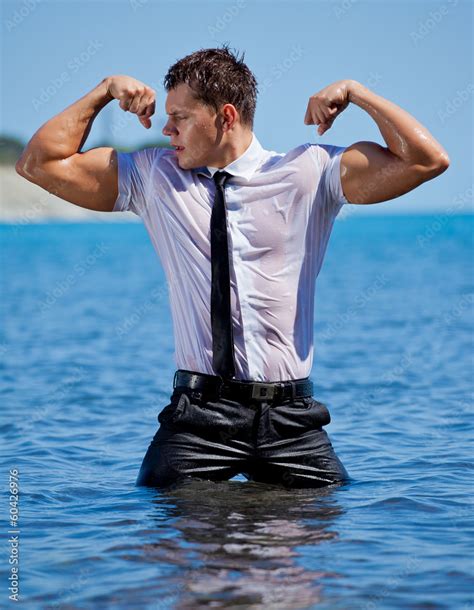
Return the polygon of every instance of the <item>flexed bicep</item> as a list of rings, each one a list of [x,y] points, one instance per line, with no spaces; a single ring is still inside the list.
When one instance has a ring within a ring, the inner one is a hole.
[[[361,141],[353,144],[344,151],[341,160],[341,183],[345,196],[349,203],[358,204],[372,204],[396,198],[410,191],[426,181],[438,175],[440,171],[436,168],[432,169],[422,165],[408,163],[392,153],[389,149],[374,142],[366,141]]]

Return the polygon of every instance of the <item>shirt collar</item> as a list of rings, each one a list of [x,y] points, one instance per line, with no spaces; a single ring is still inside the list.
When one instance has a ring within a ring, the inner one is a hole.
[[[249,181],[259,165],[264,150],[255,134],[252,131],[252,140],[246,151],[239,157],[223,168],[218,168],[210,166],[204,166],[196,168],[195,172],[199,174],[203,174],[208,177],[212,177],[216,171],[225,171],[229,173],[233,176],[242,178]]]

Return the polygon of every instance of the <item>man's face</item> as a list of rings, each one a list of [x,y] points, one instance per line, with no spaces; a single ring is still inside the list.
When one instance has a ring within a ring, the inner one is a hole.
[[[218,145],[220,138],[217,127],[217,116],[213,109],[201,103],[195,99],[189,86],[183,83],[179,85],[174,89],[170,90],[167,96],[165,107],[168,118],[167,122],[162,131],[164,135],[170,137],[170,144],[179,148],[175,150],[179,166],[183,169],[190,169],[217,163],[218,151]]]

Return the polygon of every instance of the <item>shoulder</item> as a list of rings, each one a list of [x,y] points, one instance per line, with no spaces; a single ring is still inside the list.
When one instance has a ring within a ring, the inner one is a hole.
[[[307,152],[323,171],[331,162],[338,161],[348,146],[329,144],[325,144],[307,143],[303,145]]]
[[[155,165],[156,166],[166,162],[166,160],[173,156],[173,150],[165,147],[157,146],[153,146],[142,149],[129,151],[117,151],[117,156],[119,164],[133,166],[142,173],[146,171],[151,171]]]
[[[285,153],[278,153],[274,151],[266,151],[267,155],[265,167],[281,167],[290,166],[296,169],[306,171],[314,171],[315,168],[323,172],[328,161],[339,147],[328,145],[321,145],[308,142],[297,145],[290,149]]]
[[[285,164],[291,162],[299,161],[304,164],[308,162],[316,163],[323,170],[326,164],[332,159],[342,154],[347,147],[338,145],[328,144],[319,144],[307,142],[298,145],[292,148],[285,153],[277,152],[269,150],[265,150],[265,164]]]
[[[308,155],[307,150],[307,144],[303,144],[289,150],[286,152],[280,152],[264,149],[261,159],[261,170],[263,171],[282,168],[290,164],[294,165],[296,163],[300,162],[304,163],[304,158]]]

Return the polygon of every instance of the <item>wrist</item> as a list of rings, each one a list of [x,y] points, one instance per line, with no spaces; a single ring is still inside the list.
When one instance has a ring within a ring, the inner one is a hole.
[[[364,95],[368,90],[367,88],[363,86],[360,82],[351,79],[348,82],[347,88],[348,92],[348,99],[350,103],[358,104],[362,99]]]
[[[106,77],[99,83],[98,88],[102,95],[104,99],[104,102],[107,103],[114,99],[113,95],[109,92],[109,86],[111,81],[111,77]]]

